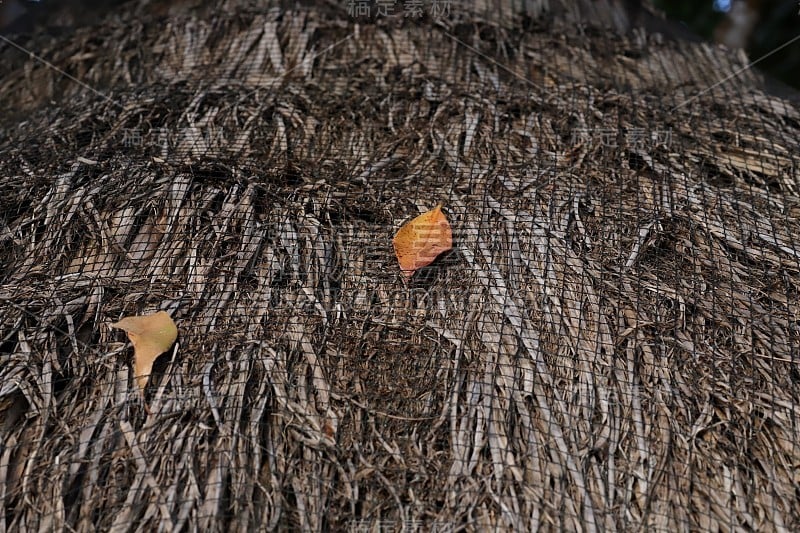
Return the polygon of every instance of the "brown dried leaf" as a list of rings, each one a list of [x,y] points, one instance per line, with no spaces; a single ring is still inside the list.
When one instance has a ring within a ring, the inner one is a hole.
[[[126,317],[115,323],[111,324],[112,327],[124,330],[133,344],[134,350],[134,375],[141,390],[144,391],[150,376],[154,362],[160,354],[168,350],[177,339],[177,327],[169,315],[164,310],[151,315]]]
[[[393,240],[393,244],[398,261],[402,271],[406,277],[410,277],[419,269],[429,265],[442,253],[452,249],[452,231],[446,216],[441,212],[442,204],[438,204],[435,208],[418,216],[401,227],[396,234]]]

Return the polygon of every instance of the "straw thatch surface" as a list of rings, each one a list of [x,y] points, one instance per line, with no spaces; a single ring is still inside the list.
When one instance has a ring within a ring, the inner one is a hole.
[[[708,90],[711,83],[745,66],[745,57],[707,45],[672,42],[648,33],[619,34],[573,23],[573,13],[490,20],[462,9],[438,21],[405,19],[357,20],[331,5],[287,11],[253,7],[106,19],[105,24],[23,43],[86,85],[78,85],[6,44],[0,51],[0,102],[15,113],[0,122],[0,530],[199,530],[397,528],[428,530],[799,530],[800,390],[798,383],[800,237],[800,112],[762,89],[752,70]],[[441,200],[453,225],[457,249],[405,285],[392,255],[391,236],[402,222]],[[108,322],[157,309],[169,309],[180,328],[179,343],[156,364],[144,411],[131,376],[129,343]]]

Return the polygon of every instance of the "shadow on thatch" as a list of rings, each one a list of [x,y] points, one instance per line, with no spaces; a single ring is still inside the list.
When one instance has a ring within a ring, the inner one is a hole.
[[[446,18],[356,20],[331,7],[291,11],[245,8],[235,13],[171,15],[155,24],[109,16],[102,27],[79,28],[59,41],[41,35],[25,45],[109,98],[76,84],[7,46],[0,48],[0,101],[20,117],[0,122],[0,429],[0,521],[8,530],[179,529],[210,531],[265,528],[342,529],[365,526],[482,530],[799,529],[798,290],[800,286],[799,110],[761,90],[757,74],[749,70],[708,91],[714,81],[744,66],[744,57],[708,45],[665,41],[657,35],[619,34],[573,23],[568,14],[491,21],[463,11]],[[391,238],[400,223],[442,201],[453,228],[456,250],[405,284],[393,256]],[[179,327],[179,344],[156,363],[143,410],[131,373],[129,346],[109,322],[158,309],[168,309]]]

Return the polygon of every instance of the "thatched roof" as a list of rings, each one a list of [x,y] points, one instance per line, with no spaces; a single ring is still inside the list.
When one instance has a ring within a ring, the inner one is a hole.
[[[433,530],[796,530],[800,528],[800,316],[800,173],[800,111],[788,101],[769,94],[741,54],[706,44],[674,41],[647,31],[620,33],[577,21],[572,10],[490,15],[461,9],[441,18],[355,18],[333,3],[290,9],[227,5],[224,9],[108,15],[100,25],[15,40],[79,82],[0,42],[0,101],[7,114],[0,124],[0,530],[198,530],[398,528]],[[455,233],[455,251],[404,283],[390,241],[401,223],[442,201]],[[161,309],[171,312],[180,332],[176,347],[158,360],[142,405],[132,374],[130,343],[109,322]]]

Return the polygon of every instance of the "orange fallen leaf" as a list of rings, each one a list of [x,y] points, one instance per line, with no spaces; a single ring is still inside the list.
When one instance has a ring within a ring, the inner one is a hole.
[[[167,351],[177,338],[177,328],[170,316],[164,310],[151,315],[126,317],[115,323],[111,324],[111,327],[125,330],[134,348],[134,377],[143,393],[152,370],[153,363],[161,353]]]
[[[452,231],[447,219],[441,210],[442,204],[438,204],[435,208],[420,215],[408,222],[399,229],[393,240],[394,249],[401,269],[406,277],[411,277],[416,270],[429,265],[442,253],[452,249]]]

